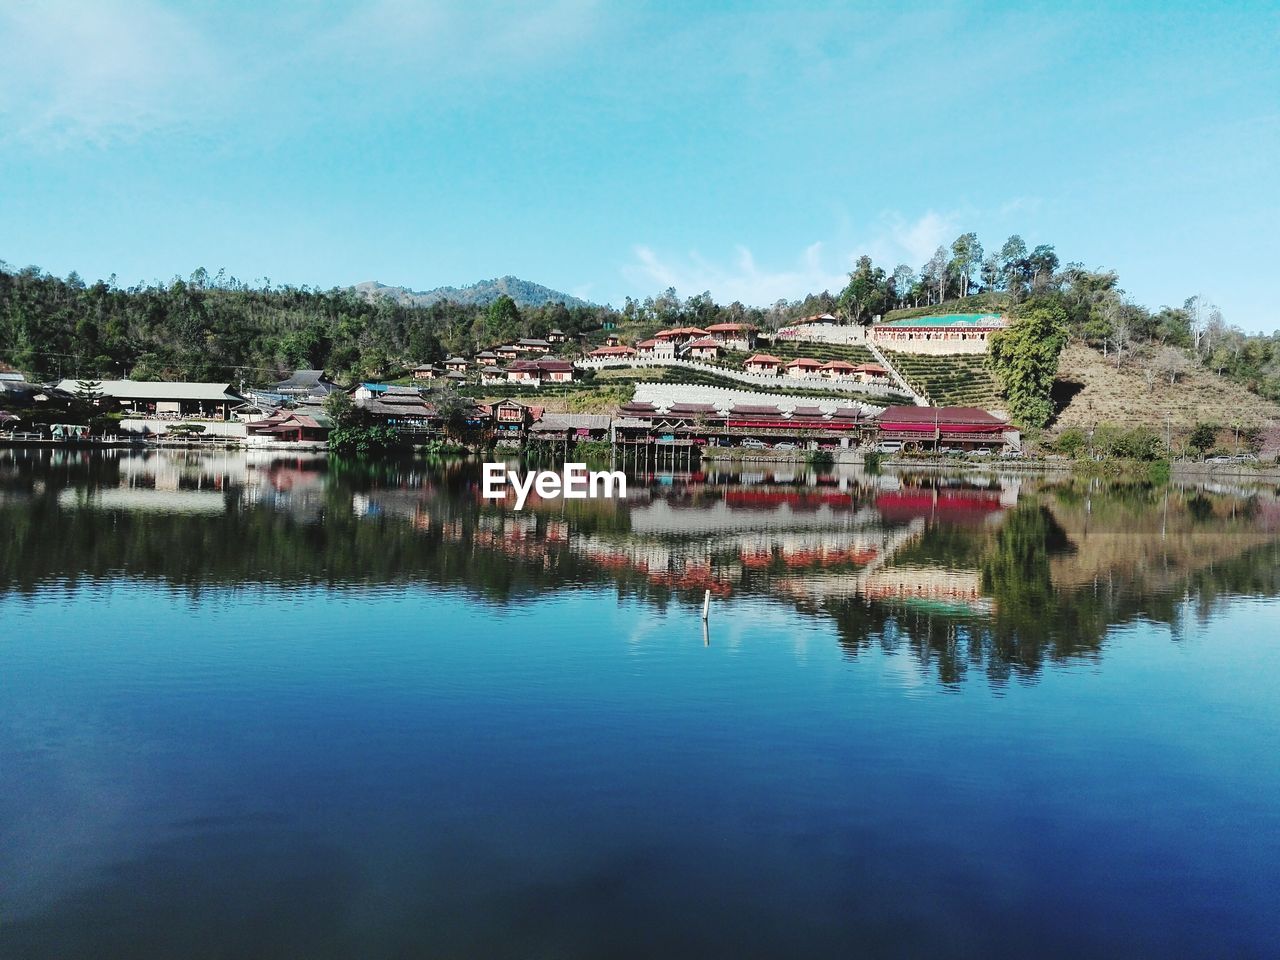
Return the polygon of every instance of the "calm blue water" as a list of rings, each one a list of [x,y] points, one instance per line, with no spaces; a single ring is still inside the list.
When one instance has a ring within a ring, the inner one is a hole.
[[[888,478],[844,478],[849,503],[814,499],[820,478],[699,479],[641,491],[604,517],[543,507],[536,524],[485,511],[469,493],[469,477],[414,470],[370,479],[317,468],[162,463],[150,470],[34,459],[7,463],[0,527],[9,550],[0,581],[0,956],[137,957],[1274,956],[1280,925],[1280,630],[1272,494],[982,488],[910,513],[923,488]],[[1010,567],[1050,592],[1023,596],[998,583]],[[804,563],[823,542],[831,553],[861,544],[858,559]],[[704,582],[718,585],[706,636],[698,613]],[[720,533],[688,529],[707,515],[721,515]]]

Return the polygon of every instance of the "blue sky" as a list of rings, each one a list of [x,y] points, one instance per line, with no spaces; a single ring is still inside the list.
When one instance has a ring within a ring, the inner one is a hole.
[[[420,289],[512,274],[605,303],[675,288],[759,304],[838,286],[853,257],[866,251],[890,270],[899,261],[918,269],[935,246],[973,228],[990,251],[1012,232],[1056,246],[1063,260],[1116,268],[1136,301],[1157,307],[1198,293],[1222,306],[1228,321],[1252,330],[1280,328],[1274,285],[1280,222],[1280,5],[1177,4],[660,4],[437,2],[158,3],[154,0],[4,1],[0,18],[0,260],[128,283],[223,267],[240,278],[325,286],[375,279]]]

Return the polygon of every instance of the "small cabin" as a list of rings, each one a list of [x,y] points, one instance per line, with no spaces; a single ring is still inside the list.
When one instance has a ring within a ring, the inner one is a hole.
[[[772,376],[778,374],[782,362],[780,358],[766,354],[755,354],[747,359],[744,363],[744,368],[746,372]]]

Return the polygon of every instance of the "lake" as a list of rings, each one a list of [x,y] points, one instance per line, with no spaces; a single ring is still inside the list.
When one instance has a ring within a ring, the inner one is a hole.
[[[1280,929],[1280,496],[1275,488],[1174,486],[773,467],[636,478],[625,502],[533,500],[521,514],[481,499],[476,463],[355,465],[269,453],[0,451],[0,956],[20,958],[819,957],[1274,957]]]

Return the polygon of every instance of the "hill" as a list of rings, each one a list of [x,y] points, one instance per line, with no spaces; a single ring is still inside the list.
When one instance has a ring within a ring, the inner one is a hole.
[[[460,287],[444,286],[427,291],[414,291],[402,286],[387,285],[377,281],[366,281],[355,285],[352,289],[369,299],[387,297],[399,304],[409,306],[427,306],[446,300],[463,305],[487,306],[505,293],[521,308],[561,303],[568,307],[586,307],[591,305],[586,301],[536,283],[509,276],[505,276]]]
[[[1227,425],[1237,421],[1243,426],[1262,426],[1280,421],[1280,406],[1199,365],[1188,363],[1171,386],[1166,378],[1151,379],[1140,361],[1123,364],[1118,368],[1098,351],[1078,342],[1069,343],[1061,357],[1054,394],[1058,412],[1052,427],[1055,431],[1075,426],[1087,429],[1102,423],[1130,425],[1141,423],[1156,426],[1168,423],[1175,429],[1190,427],[1201,421]]]

